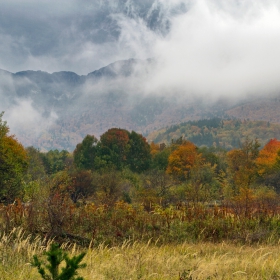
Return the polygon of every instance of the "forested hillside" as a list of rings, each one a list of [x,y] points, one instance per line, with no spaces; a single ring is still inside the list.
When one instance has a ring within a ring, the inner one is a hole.
[[[221,147],[228,150],[230,149],[239,147],[242,142],[248,137],[252,139],[257,139],[262,146],[268,142],[271,138],[280,138],[280,124],[267,121],[254,121],[235,119],[226,119],[214,118],[212,119],[207,119],[196,121],[190,121],[152,132],[147,137],[148,140],[157,143],[169,143],[181,137],[192,142],[198,146]]]

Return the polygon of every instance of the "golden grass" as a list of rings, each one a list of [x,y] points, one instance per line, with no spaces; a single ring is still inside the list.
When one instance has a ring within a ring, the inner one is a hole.
[[[179,273],[186,279],[266,279],[274,280],[280,279],[280,246],[239,246],[226,243],[214,244],[210,243],[169,245],[158,246],[149,244],[125,242],[123,245],[111,248],[101,245],[97,248],[88,248],[84,261],[88,266],[84,269],[80,270],[80,275],[87,279],[96,279],[100,280],[104,279],[116,280],[127,279],[149,279],[153,280],[160,279],[179,279]],[[25,237],[21,229],[15,229],[8,235],[3,235],[0,241],[0,279],[6,280],[26,280],[41,279],[36,269],[30,266],[30,262],[35,253],[42,259],[42,252],[50,245],[38,238],[31,242],[30,237]],[[81,250],[75,245],[63,244],[64,248],[68,251],[70,255],[77,255]]]

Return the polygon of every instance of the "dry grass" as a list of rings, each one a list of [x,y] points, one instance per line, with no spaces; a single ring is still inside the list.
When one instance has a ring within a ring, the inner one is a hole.
[[[126,242],[121,246],[109,248],[101,245],[97,248],[88,248],[84,261],[88,267],[80,271],[80,275],[87,279],[112,279],[129,279],[179,279],[179,272],[183,279],[267,279],[280,279],[280,246],[239,246],[225,243],[215,244],[210,243],[171,245],[168,244],[161,246],[146,244]],[[32,241],[30,237],[24,237],[22,230],[15,229],[8,235],[3,235],[0,241],[0,279],[6,280],[37,279],[41,279],[36,270],[29,265],[35,252],[39,257],[49,244],[38,238]],[[64,244],[64,248],[72,255],[76,254],[81,251],[78,247]]]

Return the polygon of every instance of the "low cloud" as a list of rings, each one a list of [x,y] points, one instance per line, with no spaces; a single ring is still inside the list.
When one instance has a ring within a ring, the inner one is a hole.
[[[9,107],[9,110],[4,114],[4,118],[7,122],[11,132],[19,136],[19,140],[25,145],[25,136],[29,137],[32,133],[33,138],[38,137],[41,133],[49,128],[54,124],[58,117],[56,113],[52,110],[47,116],[43,116],[42,112],[34,107],[31,99],[16,99],[15,104]]]
[[[145,84],[146,89],[155,92],[164,90],[185,92],[187,94],[203,94],[217,96],[227,96],[278,91],[280,84],[277,76],[280,66],[280,23],[279,0],[251,0],[245,1],[227,0],[164,0],[146,1],[120,0],[112,2],[104,0],[96,1],[94,5],[89,1],[82,2],[73,0],[60,2],[54,1],[19,1],[13,0],[2,4],[3,15],[0,20],[1,58],[0,67],[13,72],[30,69],[52,72],[64,70],[73,71],[79,74],[86,74],[118,60],[133,58],[145,59],[152,57],[159,61],[159,68]]]
[[[277,4],[271,3],[265,6],[262,1],[255,1],[251,7],[244,7],[243,13],[237,12],[236,2],[231,1],[231,5],[220,6],[218,1],[195,1],[187,13],[173,18],[171,30],[165,38],[157,38],[153,51],[159,62],[159,67],[148,85],[154,91],[167,89],[191,95],[210,96],[214,98],[221,97],[240,97],[246,94],[263,94],[279,92],[280,82],[278,75],[280,68],[280,55],[279,51],[280,45],[280,12]]]

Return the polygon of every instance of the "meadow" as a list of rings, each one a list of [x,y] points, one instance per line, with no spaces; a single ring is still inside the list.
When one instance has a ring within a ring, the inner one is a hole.
[[[208,243],[202,242],[196,243],[169,244],[161,245],[151,242],[144,243],[138,242],[132,242],[128,240],[117,246],[110,247],[100,244],[97,248],[90,245],[86,248],[82,248],[74,244],[64,243],[60,246],[71,255],[76,255],[82,251],[87,252],[83,262],[87,264],[86,268],[80,270],[79,275],[84,277],[84,279],[120,279],[149,279],[154,280],[164,279],[173,280],[216,279],[280,279],[280,245],[278,244],[273,246],[260,244],[248,245],[239,245],[225,242],[217,243]],[[0,271],[1,279],[6,280],[41,279],[36,269],[30,265],[33,255],[36,254],[43,259],[43,252],[50,247],[51,240],[47,241],[39,237],[33,239],[30,235],[26,236],[23,230],[19,228],[15,228],[8,234],[2,235],[0,242]]]

